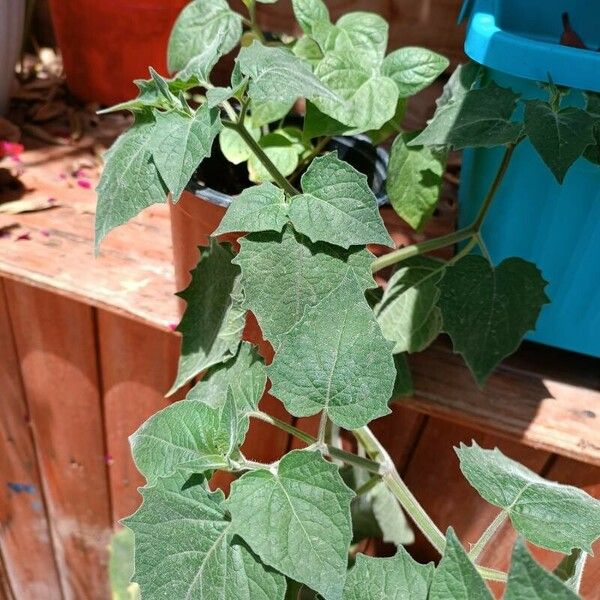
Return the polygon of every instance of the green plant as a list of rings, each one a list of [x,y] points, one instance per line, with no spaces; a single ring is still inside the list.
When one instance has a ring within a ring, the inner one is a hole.
[[[432,82],[448,64],[442,57],[423,49],[400,49],[386,56],[387,23],[373,14],[350,13],[332,25],[322,0],[294,0],[294,10],[304,35],[297,40],[267,40],[256,24],[254,0],[246,0],[248,18],[231,11],[224,0],[195,0],[181,14],[170,42],[170,67],[179,74],[167,80],[152,71],[152,80],[138,82],[140,97],[115,108],[132,110],[136,122],[112,147],[98,191],[97,240],[150,204],[178,197],[218,137],[225,154],[237,162],[247,160],[251,179],[261,183],[244,190],[233,202],[194,271],[191,285],[182,295],[188,306],[179,328],[183,336],[182,355],[173,391],[203,373],[187,398],[154,415],[130,438],[135,462],[147,480],[140,510],[124,522],[135,534],[135,577],[144,598],[297,599],[301,593],[329,600],[375,598],[449,600],[492,597],[484,580],[507,581],[505,599],[576,598],[585,557],[600,534],[600,504],[582,491],[547,481],[498,452],[473,445],[457,449],[461,470],[480,495],[501,511],[469,552],[462,547],[451,528],[445,536],[417,502],[367,424],[389,412],[388,402],[411,385],[405,354],[422,350],[445,330],[481,386],[501,359],[515,350],[547,301],[540,270],[521,259],[509,259],[495,267],[488,259],[479,231],[516,148],[528,137],[559,181],[578,156],[597,157],[597,98],[590,96],[587,110],[560,107],[563,91],[549,85],[550,101],[526,102],[524,120],[513,119],[519,96],[485,80],[485,72],[474,64],[458,69],[451,78],[425,131],[406,134],[399,126],[406,98]],[[330,135],[368,132],[376,142],[395,134],[388,189],[394,207],[413,227],[421,227],[434,211],[447,150],[481,146],[505,146],[497,175],[474,223],[455,233],[395,250],[375,260],[367,245],[392,245],[365,177],[326,149]],[[508,574],[479,565],[478,556],[507,517],[523,539],[567,555],[553,575],[537,565],[519,538]],[[240,451],[252,419],[259,419],[298,437],[308,448],[291,452],[272,465],[256,463]],[[359,555],[348,572],[350,544],[366,514],[375,518],[378,531],[399,545],[397,556],[383,560]],[[272,392],[293,416],[323,415],[317,438],[261,411],[258,405],[269,379]],[[409,535],[401,507],[443,557],[438,567],[417,564],[400,545]],[[213,87],[208,76],[218,59],[241,41],[242,45],[229,88]],[[242,334],[248,310],[254,314],[275,355],[269,367]],[[307,101],[303,130],[289,129],[282,120],[300,96]],[[228,498],[207,486],[216,469],[237,474]],[[428,252],[463,242],[463,248],[447,263],[425,256]],[[378,294],[372,274],[393,265],[396,269],[383,292]],[[338,429],[353,433],[358,453],[341,450]],[[216,238],[240,231],[239,252]],[[469,254],[478,245],[484,255]]]

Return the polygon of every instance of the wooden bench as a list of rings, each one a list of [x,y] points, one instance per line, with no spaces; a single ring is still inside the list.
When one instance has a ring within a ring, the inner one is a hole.
[[[0,598],[22,600],[108,599],[106,566],[108,537],[117,521],[134,511],[140,499],[135,489],[142,483],[130,458],[127,437],[150,415],[169,403],[163,398],[175,372],[179,342],[172,329],[178,318],[173,279],[167,206],[157,205],[108,237],[98,258],[93,255],[94,190],[81,187],[69,173],[71,162],[89,152],[85,142],[77,148],[53,147],[24,153],[22,179],[31,194],[53,197],[58,206],[45,211],[14,215],[0,214],[0,425]],[[528,344],[499,368],[483,391],[478,390],[460,358],[441,340],[425,353],[411,357],[416,395],[393,404],[393,414],[375,423],[373,428],[393,454],[406,481],[443,530],[452,523],[464,542],[474,542],[498,510],[482,501],[461,476],[452,446],[474,439],[484,447],[497,447],[546,477],[580,486],[600,498],[600,366],[597,360]],[[254,430],[254,459],[266,459],[297,444],[272,429]],[[497,568],[507,568],[506,559],[515,536],[508,525],[503,528],[482,562]],[[594,557],[589,564],[582,593],[590,600],[600,599],[600,560]],[[437,558],[420,536],[410,550],[420,560]],[[536,549],[536,554],[548,567],[556,564],[558,556]],[[314,427],[314,419],[301,420],[301,426]]]

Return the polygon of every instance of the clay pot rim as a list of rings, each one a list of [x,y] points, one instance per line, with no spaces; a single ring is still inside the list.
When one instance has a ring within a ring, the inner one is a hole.
[[[387,177],[387,168],[389,161],[389,154],[383,147],[374,145],[368,136],[363,134],[348,136],[337,136],[333,137],[333,142],[338,145],[338,148],[354,149],[360,152],[360,146],[356,146],[356,141],[367,142],[376,152],[375,164],[374,183],[373,187],[378,189],[374,190],[377,200],[378,206],[381,207],[389,203],[385,185]],[[235,197],[199,183],[193,177],[186,187],[186,191],[199,198],[221,207],[228,208]],[[361,153],[364,158],[369,159],[364,153]]]

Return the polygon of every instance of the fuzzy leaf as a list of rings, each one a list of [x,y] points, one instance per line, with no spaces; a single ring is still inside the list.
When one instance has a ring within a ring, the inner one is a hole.
[[[212,70],[217,63],[222,54],[220,49],[222,41],[218,38],[214,38],[203,47],[200,53],[190,58],[187,64],[178,72],[177,79],[182,81],[195,83],[199,85],[207,85],[210,81],[210,75]]]
[[[315,70],[315,74],[338,98],[322,97],[312,99],[319,110],[338,121],[353,128],[355,133],[378,129],[394,117],[399,97],[398,89],[393,80],[381,74],[379,68],[374,68],[352,50],[328,52]]]
[[[191,59],[204,53],[213,46],[215,39],[220,41],[218,51],[221,56],[226,54],[237,45],[242,34],[242,27],[241,16],[230,9],[226,0],[194,0],[183,9],[174,25],[169,42],[168,51],[168,68],[171,73],[185,68]]]
[[[240,195],[233,200],[218,228],[212,235],[217,236],[227,233],[236,232],[249,232],[272,231],[281,232],[288,219],[288,207],[284,191],[270,183],[264,183],[260,185],[245,189]]]
[[[198,166],[204,159],[210,156],[214,140],[221,130],[222,126],[218,109],[211,109],[206,105],[202,105],[192,116],[182,111],[155,112],[156,123],[152,135],[151,141],[152,157],[164,182],[171,193],[173,201],[177,202],[192,177]]]
[[[243,436],[238,436],[238,423],[235,408],[230,402],[226,403],[222,409],[214,409],[201,401],[179,401],[153,415],[130,437],[130,441],[133,457],[137,467],[151,486],[158,478],[171,476],[178,471],[192,474],[227,468],[229,457],[243,441]]]
[[[483,449],[473,442],[472,446],[461,445],[456,451],[459,458],[461,470],[469,482],[486,501],[507,511],[516,530],[537,546],[569,554],[573,548],[579,548],[586,552],[591,552],[591,544],[600,537],[600,502],[577,488],[548,481],[525,467],[503,455],[498,449],[490,450]]]
[[[364,426],[372,420],[389,413],[388,403],[392,396],[396,373],[391,350],[392,344],[384,338],[371,310],[364,299],[364,290],[349,276],[340,286],[307,312],[304,317],[282,340],[268,373],[272,383],[271,393],[283,402],[289,412],[295,416],[312,416],[324,410],[335,424],[350,430]]]
[[[233,534],[232,525],[223,504],[222,492],[211,493],[204,485],[190,485],[186,475],[177,474],[169,478],[159,479],[154,486],[140,489],[145,501],[135,514],[124,521],[125,525],[133,530],[135,537],[135,580],[140,584],[143,600],[154,600],[194,598],[200,600],[284,600],[286,586],[285,578],[267,567]]]
[[[429,588],[434,570],[433,563],[423,565],[416,562],[403,548],[399,548],[397,553],[394,557],[386,558],[376,558],[359,554],[356,559],[355,565],[349,572],[344,590],[343,600],[427,600]]]
[[[137,113],[134,125],[130,129],[120,136],[104,156],[105,166],[97,188],[98,200],[95,225],[95,242],[97,250],[104,236],[114,228],[127,222],[149,206],[166,201],[168,191],[152,158],[151,145],[155,123],[154,118],[146,112],[142,114]]]
[[[259,128],[277,121],[279,121],[288,115],[296,101],[269,101],[267,102],[252,102],[251,105],[249,120],[254,128]]]
[[[389,199],[396,213],[414,228],[418,230],[422,228],[432,215],[438,202],[447,155],[445,151],[437,147],[419,146],[415,147],[406,145],[416,136],[413,134],[402,134],[397,136],[391,150],[386,187]]]
[[[346,49],[360,54],[363,61],[367,61],[374,67],[379,67],[383,61],[387,47],[389,26],[386,20],[377,14],[370,12],[357,11],[344,14],[334,25],[335,34],[331,36],[334,40],[331,48],[326,44],[324,50]]]
[[[539,546],[567,554],[576,547],[586,552],[591,552],[591,546],[600,536],[600,501],[596,500],[578,488],[549,481],[504,455],[499,449],[483,450],[474,441],[472,446],[461,445],[456,451],[463,474],[484,499],[508,512],[514,528],[531,542]]]
[[[429,600],[494,600],[484,581],[479,574],[455,534],[452,528],[449,528],[446,538],[446,546],[442,560],[436,569],[430,591]]]
[[[492,82],[482,88],[468,91],[461,103],[451,103],[443,110],[436,114],[425,130],[410,143],[410,145],[443,145],[458,149],[469,147],[492,147],[516,142],[522,133],[522,125],[511,121],[519,95]]]
[[[534,329],[541,307],[549,301],[544,292],[546,284],[536,266],[519,258],[508,258],[495,268],[482,256],[471,255],[463,258],[446,270],[441,283],[441,295],[438,305],[442,312],[444,330],[450,335],[456,352],[461,353],[478,382],[481,386],[499,362],[517,349],[526,332]]]
[[[304,237],[297,234],[288,225],[281,234],[269,232],[252,234],[240,240],[241,249],[234,262],[240,266],[242,271],[242,282],[245,292],[245,307],[251,310],[257,318],[264,336],[274,345],[301,320],[306,310],[314,306],[340,285],[347,276],[352,275],[360,285],[362,291],[375,286],[370,267],[374,256],[364,249],[347,252],[328,244],[312,244]]]
[[[594,142],[593,128],[595,119],[582,109],[571,107],[560,109],[556,113],[548,103],[538,100],[526,101],[525,108],[525,130],[532,144],[542,159],[552,172],[559,183],[562,183],[567,172],[571,166],[584,152],[588,146]]]
[[[183,334],[182,348],[177,377],[169,394],[173,393],[192,378],[208,368],[228,360],[237,353],[245,321],[245,310],[241,309],[242,298],[239,282],[239,268],[231,262],[233,255],[230,249],[211,240],[210,248],[205,249],[197,266],[192,272],[192,281],[187,289],[178,295],[188,303],[185,312],[177,330]]]
[[[292,199],[289,212],[291,221],[297,231],[308,236],[314,242],[323,241],[346,248],[356,245],[379,244],[393,247],[393,243],[386,229],[378,210],[377,199],[369,187],[366,176],[360,173],[346,162],[338,159],[335,153],[330,153],[324,156],[315,158],[301,180],[304,193]]]
[[[232,516],[233,529],[265,563],[298,582],[306,584],[329,600],[341,600],[347,565],[347,555],[351,538],[350,501],[354,494],[343,482],[336,466],[323,459],[319,453],[306,451],[292,451],[281,460],[276,473],[266,470],[255,471],[244,475],[232,485],[230,496],[226,504]]]
[[[112,595],[112,600],[141,600],[139,593],[139,586],[135,583],[130,583],[134,572],[134,537],[132,531],[126,528],[123,528],[112,536],[109,551],[110,556],[108,568]]]
[[[240,164],[248,160],[252,155],[252,151],[236,130],[227,128],[223,128],[219,135],[219,144],[221,151],[227,160],[235,165]],[[257,141],[260,139],[261,135],[260,129],[254,128],[249,128],[249,132],[253,139]]]
[[[394,353],[411,352],[419,352],[431,344],[442,330],[442,317],[437,305],[440,294],[438,284],[443,274],[443,263],[427,258],[416,258],[402,263],[401,267],[397,270],[389,281],[381,301],[375,309],[375,314],[385,337],[395,343]]]
[[[282,175],[285,177],[292,174],[298,165],[299,161],[299,156],[304,152],[305,147],[301,140],[302,136],[301,130],[291,127],[287,127],[282,129],[278,129],[262,137],[259,141],[260,146]],[[272,177],[262,163],[255,154],[252,154],[248,161],[248,167],[250,180],[257,183],[272,181]]]
[[[303,134],[305,139],[311,139],[323,136],[330,136],[343,135],[349,132],[352,128],[321,112],[312,102],[306,102],[306,112],[304,120],[304,129]]]
[[[284,49],[264,46],[255,41],[250,47],[242,48],[237,60],[241,73],[248,76],[250,80],[249,95],[253,102],[259,103],[276,101],[284,103],[292,102],[300,97],[311,99],[318,97],[330,98],[335,100],[336,96],[313,74],[309,64],[297,57],[291,52]]]
[[[382,73],[393,80],[399,88],[400,97],[407,98],[414,95],[434,82],[437,78],[449,66],[449,61],[444,57],[427,49],[418,47],[406,47],[394,51],[387,56],[383,62]]]
[[[325,4],[322,0],[292,0],[293,9],[296,19],[306,34],[311,34],[315,23],[329,23],[330,19],[328,10]]]
[[[531,557],[522,540],[518,539],[513,550],[512,558],[504,600],[576,600],[580,597],[571,590],[556,577],[544,569]]]
[[[194,386],[187,395],[188,400],[200,401],[212,407],[221,409],[226,404],[229,387],[232,391],[237,413],[242,416],[250,412],[257,410],[258,404],[264,392],[267,380],[266,370],[263,360],[258,354],[255,347],[247,342],[242,342],[236,356],[227,361],[209,369],[201,381]]]

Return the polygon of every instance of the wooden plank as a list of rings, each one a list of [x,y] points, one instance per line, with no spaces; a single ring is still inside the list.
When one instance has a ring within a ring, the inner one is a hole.
[[[439,342],[425,352],[411,356],[410,361],[414,379],[415,395],[405,400],[407,406],[427,414],[493,433],[534,447],[600,466],[600,360],[589,358],[532,344],[525,344],[522,350],[499,367],[491,376],[483,390],[478,389],[462,358],[452,352],[447,343]]]
[[[50,600],[59,600],[62,596],[51,543],[45,504],[29,422],[29,416],[22,385],[18,362],[3,284],[0,279],[0,387],[2,394],[0,405],[0,472],[2,476],[0,498],[0,550],[6,570],[6,576],[17,598],[24,600],[43,598]]]
[[[113,524],[133,513],[141,502],[136,489],[144,484],[144,480],[137,470],[131,457],[128,437],[148,418],[171,403],[164,396],[171,385],[175,375],[179,353],[179,340],[176,334],[151,328],[139,322],[99,309],[97,317],[107,451]],[[172,399],[176,400],[185,396],[187,389]]]
[[[14,600],[14,598],[4,563],[3,557],[0,552],[0,600]]]
[[[177,320],[177,299],[173,296],[174,282],[168,207],[164,205],[153,206],[131,222],[108,235],[98,257],[94,257],[94,218],[96,199],[95,188],[98,173],[90,172],[89,189],[79,187],[69,173],[75,159],[91,159],[90,148],[47,147],[41,150],[30,150],[22,154],[22,182],[27,191],[25,197],[54,198],[57,206],[49,210],[13,215],[0,214],[0,227],[10,227],[0,239],[0,275],[63,295],[91,305],[114,311],[165,329]]]
[[[98,381],[93,312],[89,307],[35,288],[7,281],[5,287],[30,415],[47,505],[56,559],[62,584],[65,600],[104,600],[107,595],[107,545],[110,532],[110,510],[100,396]]]

